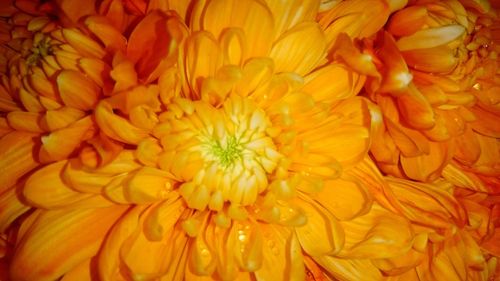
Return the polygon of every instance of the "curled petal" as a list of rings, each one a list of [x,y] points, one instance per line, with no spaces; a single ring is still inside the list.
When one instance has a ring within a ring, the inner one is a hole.
[[[102,131],[109,137],[122,142],[132,144],[138,144],[142,140],[148,136],[147,131],[139,128],[133,125],[126,119],[114,114],[111,106],[105,101],[100,102],[95,110],[95,115],[96,121]]]

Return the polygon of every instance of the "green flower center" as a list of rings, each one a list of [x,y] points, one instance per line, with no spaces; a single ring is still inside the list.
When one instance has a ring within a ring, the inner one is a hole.
[[[213,156],[214,156],[219,160],[219,164],[223,167],[226,168],[232,165],[237,159],[241,159],[242,157],[243,148],[236,138],[237,137],[231,136],[226,139],[225,145],[218,141],[214,141],[210,144],[210,148],[209,150]]]

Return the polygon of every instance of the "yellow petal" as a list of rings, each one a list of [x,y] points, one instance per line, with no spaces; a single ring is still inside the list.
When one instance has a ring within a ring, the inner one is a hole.
[[[166,198],[168,194],[173,188],[173,183],[172,176],[170,173],[157,169],[148,167],[144,167],[136,172],[130,179],[125,187],[125,196],[132,202],[139,204],[144,203],[148,203],[160,200]]]
[[[316,22],[306,22],[297,25],[282,35],[274,44],[271,51],[270,56],[275,61],[275,72],[295,72],[301,75],[304,75],[308,73],[317,66],[320,60],[324,58],[326,45],[324,35]]]
[[[16,280],[54,280],[85,260],[96,254],[105,235],[117,218],[123,214],[127,207],[121,206],[114,206],[109,208],[95,209],[85,209],[42,211],[35,212],[32,216],[37,216],[31,226],[18,241],[11,265],[11,277]]]
[[[372,264],[370,260],[366,259],[346,259],[338,258],[330,256],[323,256],[321,257],[316,257],[315,260],[333,276],[342,280],[376,281],[380,280],[384,280],[381,272]]]
[[[260,1],[250,0],[239,1],[233,0],[231,2],[218,0],[216,1],[209,1],[203,9],[203,19],[198,19],[194,16],[192,21],[199,21],[202,25],[204,30],[211,32],[218,39],[223,30],[228,27],[234,27],[241,28],[245,36],[248,48],[248,57],[257,57],[266,56],[269,52],[272,43],[274,38],[273,19],[271,12],[267,6]]]
[[[304,251],[311,256],[319,256],[329,254],[335,254],[340,251],[344,243],[344,233],[340,224],[329,211],[317,203],[301,201],[299,205],[305,212],[307,216],[307,223],[303,226],[296,228],[297,236]]]
[[[68,106],[85,111],[93,109],[97,103],[100,92],[99,87],[92,81],[79,72],[70,70],[63,70],[57,77],[57,84],[62,101]]]
[[[436,47],[447,44],[451,42],[464,34],[465,30],[463,26],[459,25],[447,25],[449,26],[436,27],[418,31],[413,34],[408,36],[402,37],[396,42],[397,47],[402,51],[418,49],[431,48]]]
[[[270,225],[261,225],[264,241],[262,250],[264,259],[262,267],[255,272],[255,276],[258,281],[271,280],[304,280],[305,276],[305,271],[303,257],[297,235],[287,228]]]
[[[95,277],[94,275],[92,263],[92,259],[87,259],[66,273],[61,280],[62,281],[83,281],[90,280]]]
[[[338,220],[348,220],[365,213],[370,209],[372,201],[371,197],[362,185],[358,182],[340,179],[327,181],[326,180],[324,188],[320,192],[314,196],[315,200],[318,202],[334,215]]]

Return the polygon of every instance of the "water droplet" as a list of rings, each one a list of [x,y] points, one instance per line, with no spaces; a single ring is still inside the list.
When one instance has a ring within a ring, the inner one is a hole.
[[[210,253],[208,249],[205,248],[201,250],[201,256],[206,258],[207,257],[211,256],[210,255]]]

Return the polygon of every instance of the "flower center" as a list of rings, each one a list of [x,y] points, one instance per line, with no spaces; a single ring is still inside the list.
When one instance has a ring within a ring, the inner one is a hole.
[[[212,141],[209,148],[214,157],[218,158],[219,164],[223,167],[228,168],[229,166],[234,164],[235,160],[242,159],[242,155],[243,149],[242,145],[237,141],[236,137],[230,136],[225,143],[225,145],[220,143],[219,141]]]
[[[170,106],[169,111],[163,125],[169,131],[161,137],[161,143],[170,162],[162,167],[172,173],[181,183],[179,190],[190,208],[201,210],[209,209],[215,211],[228,210],[236,216],[240,208],[254,204],[259,194],[263,193],[267,188],[275,170],[283,157],[278,151],[268,132],[271,128],[271,123],[264,111],[256,106],[251,100],[233,95],[220,108],[216,108],[203,101],[192,101],[184,99],[177,99]]]
[[[39,64],[40,60],[44,57],[52,54],[52,48],[47,37],[44,37],[35,44],[31,51],[26,60],[27,64],[31,66]]]

